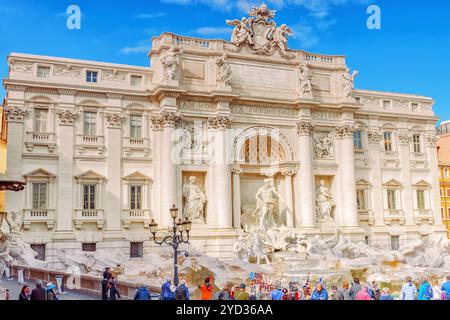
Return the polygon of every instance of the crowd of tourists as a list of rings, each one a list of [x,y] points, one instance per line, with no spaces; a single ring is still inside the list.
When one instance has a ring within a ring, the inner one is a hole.
[[[450,276],[448,276],[445,282],[440,283],[436,280],[431,282],[428,277],[424,276],[416,284],[409,276],[405,281],[401,289],[399,296],[395,299],[388,287],[380,288],[377,282],[366,283],[362,282],[358,278],[354,278],[351,283],[345,281],[340,288],[334,285],[328,288],[325,282],[321,279],[314,284],[307,279],[304,283],[295,282],[283,283],[280,281],[253,281],[248,285],[244,283],[238,286],[234,286],[230,284],[226,284],[222,290],[216,290],[211,277],[206,278],[200,289],[200,300],[320,300],[378,300],[383,301],[394,300],[450,300]],[[190,300],[190,295],[189,290],[183,280],[177,288],[172,283],[170,278],[162,285],[161,296],[161,300]]]

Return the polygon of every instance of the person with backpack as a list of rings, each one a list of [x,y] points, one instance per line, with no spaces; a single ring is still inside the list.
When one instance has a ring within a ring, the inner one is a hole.
[[[116,300],[121,298],[120,292],[117,286],[116,281],[114,277],[112,277],[109,281],[107,291],[108,300]]]
[[[222,291],[217,292],[214,296],[213,300],[230,300],[230,289],[231,285],[230,284],[226,284]]]
[[[432,300],[434,295],[433,294],[433,290],[431,285],[428,281],[428,277],[424,276],[422,280],[422,283],[419,289],[418,300],[427,301]]]
[[[238,291],[235,294],[234,299],[240,301],[245,301],[250,300],[250,296],[249,295],[246,291],[246,286],[245,284],[241,284]]]
[[[407,277],[406,282],[402,287],[401,294],[400,296],[402,301],[403,300],[412,301],[416,299],[417,291],[417,289],[415,285],[412,281],[411,277]]]
[[[169,277],[166,282],[162,285],[161,292],[161,300],[175,300],[175,293],[172,289],[172,279]]]
[[[142,283],[137,287],[137,289],[134,298],[134,300],[139,301],[147,301],[151,300],[150,292],[149,291],[147,287]]]
[[[442,292],[443,300],[445,300],[450,301],[450,275],[445,279],[448,280],[444,283],[443,284],[441,288]]]
[[[186,282],[185,280],[181,280],[180,283],[180,285],[176,288],[175,293],[176,300],[182,300],[180,301],[186,300],[190,300],[190,295],[188,287],[186,286]]]

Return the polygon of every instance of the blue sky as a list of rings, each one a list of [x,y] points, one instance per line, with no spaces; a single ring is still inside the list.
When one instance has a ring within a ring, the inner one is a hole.
[[[393,0],[266,0],[271,8],[279,10],[276,19],[279,24],[286,23],[295,30],[296,36],[290,40],[289,47],[320,53],[346,55],[349,67],[360,70],[356,83],[357,88],[419,94],[433,97],[436,101],[435,111],[443,119],[450,119],[450,92],[449,88],[450,62],[450,1],[436,0],[421,1]],[[11,52],[19,52],[147,66],[149,62],[146,54],[150,46],[151,38],[165,31],[200,37],[229,39],[231,31],[224,20],[244,17],[252,4],[260,4],[262,0],[138,0],[118,1],[96,0],[22,0],[12,1],[0,0],[0,77],[5,78],[7,74],[6,56]],[[65,9],[72,4],[78,5],[82,12],[81,30],[67,30]],[[369,30],[366,26],[367,15],[366,10],[370,4],[376,4],[381,8],[382,30]],[[0,89],[0,100],[4,95],[4,90]]]

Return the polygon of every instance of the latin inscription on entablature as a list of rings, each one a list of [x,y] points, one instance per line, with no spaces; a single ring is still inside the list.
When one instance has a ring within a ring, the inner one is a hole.
[[[293,71],[284,69],[238,64],[231,64],[232,70],[232,83],[236,85],[246,85],[259,87],[289,90],[295,90],[295,76]]]
[[[329,76],[319,75],[313,75],[312,82],[313,89],[316,91],[329,92],[331,92],[331,81]]]
[[[266,116],[272,116],[287,117],[294,118],[298,116],[298,112],[296,109],[286,108],[271,107],[259,106],[248,106],[234,105],[230,107],[232,113],[237,114],[261,115]]]
[[[321,111],[317,111],[313,112],[313,119],[316,120],[337,120],[341,117],[340,116],[339,114],[335,112]]]
[[[209,102],[195,101],[181,101],[179,105],[179,110],[194,111],[215,111],[216,107],[214,103]]]
[[[182,66],[182,72],[183,78],[189,79],[193,79],[204,80],[205,78],[205,67],[204,63],[200,62],[188,61],[183,61]]]

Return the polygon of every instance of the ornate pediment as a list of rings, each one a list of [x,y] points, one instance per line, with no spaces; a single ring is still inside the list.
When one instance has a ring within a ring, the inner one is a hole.
[[[270,10],[264,3],[259,7],[255,7],[248,13],[250,17],[246,18],[231,20],[227,20],[226,23],[234,27],[231,40],[235,45],[239,52],[245,44],[254,54],[272,55],[276,52],[279,52],[281,56],[290,59],[296,56],[292,54],[289,54],[287,45],[289,36],[293,35],[292,30],[284,24],[278,27],[273,19],[276,14],[276,10]]]
[[[81,181],[87,181],[85,180],[94,181],[99,181],[107,179],[103,176],[91,170],[88,171],[79,175],[75,177],[76,180]]]
[[[123,176],[123,180],[128,181],[138,181],[146,183],[151,179],[149,177],[145,175],[140,172],[136,171],[124,177]]]
[[[27,180],[32,179],[44,179],[51,180],[57,177],[53,174],[44,169],[40,168],[26,174],[24,174],[24,178]]]

